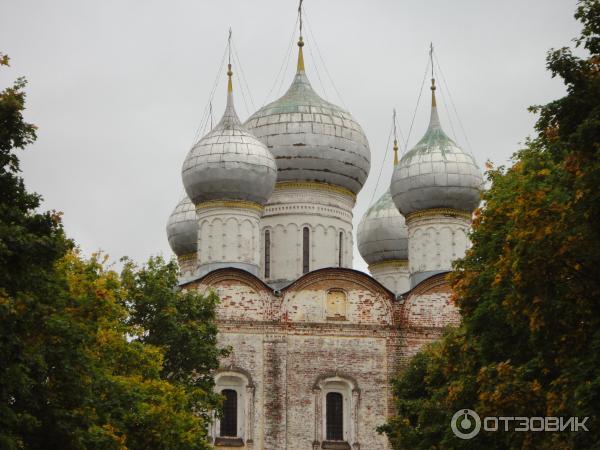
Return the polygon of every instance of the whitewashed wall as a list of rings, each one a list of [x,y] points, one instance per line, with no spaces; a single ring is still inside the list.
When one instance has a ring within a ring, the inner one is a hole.
[[[339,267],[340,233],[342,233],[342,267],[353,267],[353,250],[352,209],[355,201],[352,196],[341,193],[318,188],[296,187],[288,187],[284,189],[277,188],[265,208],[261,222],[261,247],[264,247],[265,230],[269,230],[271,234],[271,265],[270,275],[265,281],[295,280],[303,274],[303,228],[308,227],[310,231],[309,271],[327,267]],[[264,248],[261,248],[261,277],[264,278]]]
[[[258,274],[261,259],[260,246],[260,211],[250,208],[239,208],[215,207],[213,208],[198,208],[197,213],[199,227],[198,232],[198,273],[202,275],[219,267],[236,267],[245,269],[254,274]]]
[[[470,220],[462,215],[445,215],[441,214],[434,216],[414,216],[407,219],[409,242],[409,267],[411,275],[422,272],[450,270],[453,261],[464,256],[470,245],[468,237],[470,226]]]

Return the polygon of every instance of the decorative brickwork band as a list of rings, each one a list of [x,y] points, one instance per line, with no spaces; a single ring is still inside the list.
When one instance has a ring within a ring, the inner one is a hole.
[[[435,208],[419,211],[413,212],[406,215],[406,223],[408,224],[413,221],[420,219],[432,217],[437,217],[442,216],[460,218],[465,219],[470,221],[472,218],[472,213],[448,208]]]
[[[408,268],[408,260],[387,260],[389,261],[384,261],[372,264],[371,263],[368,267],[369,271],[371,271],[383,268]]]
[[[261,212],[263,211],[264,207],[258,203],[250,201],[235,200],[227,201],[216,200],[214,201],[208,201],[200,203],[196,205],[196,210],[220,208],[248,209],[255,210]]]
[[[177,258],[179,266],[181,276],[191,276],[194,272],[196,268],[197,260],[197,252],[189,252],[191,253],[186,253],[178,256]]]
[[[292,189],[309,189],[332,192],[347,196],[356,201],[356,194],[349,190],[343,187],[321,182],[317,182],[307,181],[305,182],[287,181],[276,182],[275,190]]]
[[[195,252],[191,253],[189,253],[178,256],[177,258],[180,264],[187,263],[191,261],[195,261],[197,257],[197,253]]]

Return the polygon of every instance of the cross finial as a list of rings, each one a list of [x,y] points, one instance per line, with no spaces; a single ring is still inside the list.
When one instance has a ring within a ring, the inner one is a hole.
[[[433,57],[434,47],[432,41],[430,44],[430,48],[429,52],[431,69],[432,89],[432,90],[436,89],[434,87],[435,82],[434,81],[434,62]]]
[[[232,33],[232,29],[230,26],[229,30],[228,39],[228,55],[229,59],[228,61],[230,65],[231,63],[231,45]]]
[[[298,12],[299,18],[299,23],[300,41],[302,38],[302,29],[303,25],[302,18],[302,8],[303,0],[299,0]]]

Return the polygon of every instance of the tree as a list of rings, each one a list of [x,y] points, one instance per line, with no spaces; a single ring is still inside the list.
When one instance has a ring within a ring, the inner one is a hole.
[[[79,369],[72,384],[76,386],[88,385],[90,390],[88,400],[81,406],[86,426],[68,430],[81,437],[75,448],[98,449],[146,449],[151,448],[195,450],[208,449],[207,435],[210,416],[197,413],[212,408],[212,397],[198,389],[190,389],[185,385],[163,377],[166,358],[165,349],[133,338],[143,330],[130,323],[131,313],[129,309],[130,292],[126,282],[115,271],[107,270],[98,257],[83,262],[77,255],[71,254],[61,261],[59,268],[67,278],[69,287],[68,298],[75,303],[70,316],[89,339],[82,351],[89,357],[88,376],[80,376],[85,372]],[[141,276],[130,266],[127,271],[127,276],[138,280],[143,277],[154,280],[164,276],[170,266],[154,261],[151,265],[140,270]],[[176,290],[176,280],[165,280],[164,290],[171,290],[174,301],[185,301],[187,296]],[[199,296],[194,299],[208,310],[215,304]],[[199,330],[190,332],[191,349],[199,335]],[[202,334],[214,343],[213,331]],[[137,288],[150,292],[141,280]],[[209,316],[205,324],[209,331],[213,329]]]
[[[5,449],[164,449],[201,450],[210,448],[207,436],[210,414],[218,399],[212,392],[211,372],[216,366],[220,351],[216,349],[215,297],[182,292],[178,289],[174,263],[155,258],[140,269],[128,264],[121,275],[107,267],[106,258],[99,254],[83,259],[71,241],[65,237],[59,212],[38,212],[41,197],[27,192],[19,172],[19,160],[14,149],[22,149],[35,140],[35,127],[23,120],[25,80],[20,79],[0,94],[0,281],[0,448]],[[8,65],[8,58],[0,54],[0,64]]]
[[[64,236],[59,214],[53,212],[37,213],[41,197],[26,191],[23,180],[19,175],[19,160],[13,149],[22,149],[36,139],[35,126],[24,121],[23,115],[25,96],[23,89],[27,83],[21,78],[0,93],[0,362],[0,448],[17,448],[23,445],[20,435],[38,426],[39,422],[35,411],[42,409],[43,403],[35,388],[43,385],[48,371],[47,361],[41,355],[44,338],[36,329],[46,313],[46,299],[55,295],[57,287],[53,280],[54,263],[73,246]],[[0,66],[7,66],[9,61],[6,55],[0,54]]]
[[[127,293],[127,300],[131,313],[129,322],[137,331],[136,340],[141,343],[158,347],[163,350],[164,360],[160,376],[164,379],[182,386],[196,397],[203,400],[193,407],[198,414],[203,414],[206,421],[219,404],[221,398],[213,392],[214,380],[212,375],[219,365],[219,357],[225,356],[228,352],[217,347],[216,305],[219,298],[213,293],[203,296],[194,291],[182,292],[177,288],[178,266],[174,260],[167,263],[160,257],[150,259],[144,267],[138,269],[131,261],[127,261],[122,275]]]
[[[486,205],[476,213],[471,239],[474,245],[464,258],[456,263],[452,284],[463,319],[461,327],[452,331],[413,360],[395,382],[396,414],[384,428],[395,448],[600,448],[600,223],[600,70],[600,1],[584,0],[579,2],[575,16],[584,24],[581,36],[574,42],[590,56],[579,58],[568,48],[549,51],[547,68],[565,81],[567,93],[563,98],[531,109],[539,114],[535,137],[527,142],[526,148],[516,154],[511,168],[492,168],[487,172],[492,187],[482,195]],[[590,417],[587,426],[590,431],[553,433],[497,432],[481,433],[473,440],[462,441],[454,437],[449,426],[452,413],[462,408],[473,409],[483,416],[565,416]]]

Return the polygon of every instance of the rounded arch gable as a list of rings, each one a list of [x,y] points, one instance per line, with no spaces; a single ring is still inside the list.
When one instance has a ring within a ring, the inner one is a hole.
[[[269,307],[272,294],[272,290],[258,278],[248,272],[238,269],[226,268],[212,271],[199,281],[198,290],[202,292],[215,291],[220,300],[217,309],[218,320],[260,321],[265,320],[269,317]]]
[[[328,268],[314,271],[305,275],[282,290],[283,298],[281,309],[282,317],[291,322],[329,322],[391,325],[393,321],[393,303],[395,299],[395,295],[381,284],[364,273],[345,268]],[[345,299],[329,299],[331,292],[344,292]]]

